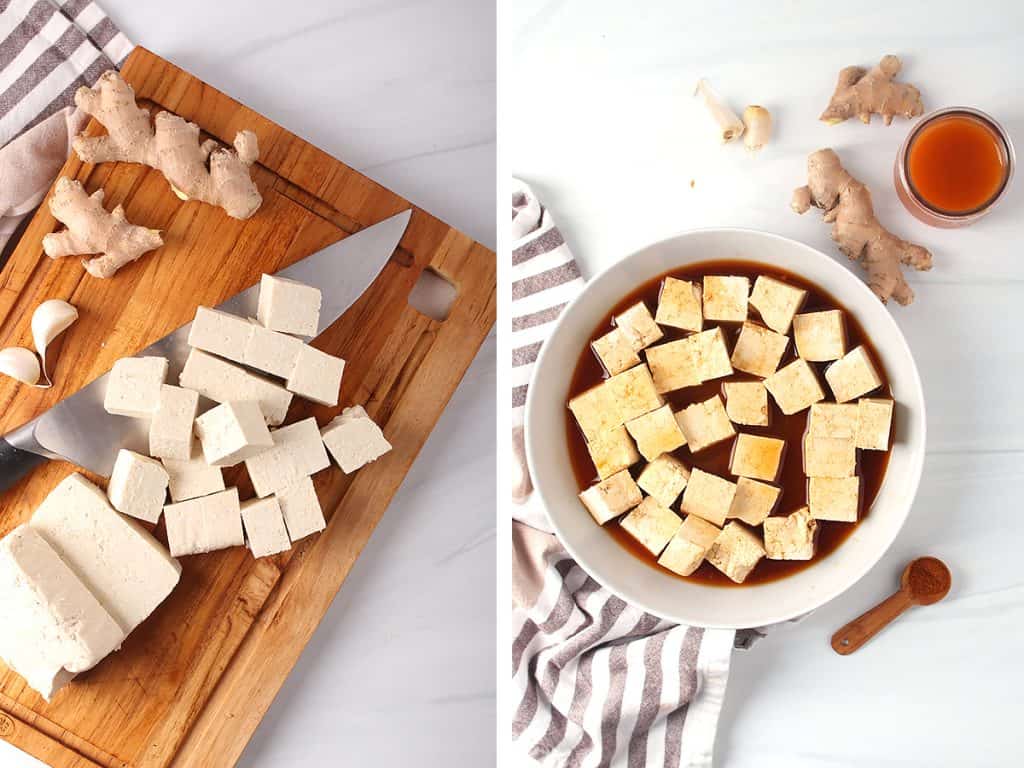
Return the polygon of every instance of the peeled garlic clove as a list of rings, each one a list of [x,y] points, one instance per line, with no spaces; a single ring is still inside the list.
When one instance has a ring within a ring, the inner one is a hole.
[[[26,384],[34,385],[38,382],[40,375],[40,366],[38,360],[33,352],[23,347],[11,347],[0,350],[0,373],[16,379]]]
[[[743,123],[733,110],[728,107],[711,87],[707,80],[702,78],[698,81],[694,95],[700,97],[705,108],[712,120],[716,129],[718,137],[721,142],[725,143],[741,136],[744,132],[745,127]]]
[[[771,117],[769,111],[759,105],[751,105],[745,108],[742,117],[745,128],[743,139],[744,143],[748,150],[755,151],[760,150],[769,140],[771,132]]]
[[[42,363],[42,372],[49,382],[46,363],[46,352],[48,345],[78,319],[78,311],[74,306],[63,300],[53,299],[45,301],[38,306],[32,315],[31,326],[34,343]]]

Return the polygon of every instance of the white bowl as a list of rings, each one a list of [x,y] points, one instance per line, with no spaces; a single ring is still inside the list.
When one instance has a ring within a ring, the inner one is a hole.
[[[595,579],[622,598],[651,613],[690,625],[730,628],[754,627],[791,619],[822,605],[854,584],[881,558],[903,525],[914,499],[922,470],[925,444],[925,406],[920,378],[907,343],[889,311],[849,269],[811,247],[776,235],[744,229],[708,229],[688,232],[650,246],[619,261],[592,279],[578,298],[565,311],[541,351],[530,386],[526,408],[526,447],[533,482],[558,536],[574,559]],[[569,386],[576,360],[607,311],[635,288],[658,275],[698,261],[736,259],[772,264],[795,273],[828,291],[856,316],[881,357],[897,404],[893,448],[884,482],[869,514],[834,552],[792,575],[772,582],[731,588],[678,579],[636,558],[594,522],[579,500],[566,439],[565,412]]]

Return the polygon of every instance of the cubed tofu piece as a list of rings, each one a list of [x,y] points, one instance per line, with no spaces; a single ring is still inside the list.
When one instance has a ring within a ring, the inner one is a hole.
[[[288,378],[294,374],[298,360],[305,350],[310,349],[301,340],[289,335],[265,328],[250,321],[251,332],[243,354],[243,361],[245,365],[281,378]]]
[[[865,347],[860,345],[832,364],[825,370],[825,377],[837,402],[845,403],[867,394],[880,387],[883,382]]]
[[[244,355],[255,326],[246,318],[203,306],[198,306],[187,337],[189,346],[235,362],[244,363]]]
[[[736,583],[742,583],[749,575],[757,564],[766,555],[760,537],[739,523],[734,521],[727,524],[708,549],[706,559],[719,570]]]
[[[767,395],[767,390],[762,382],[725,382],[723,386],[726,399],[725,406],[728,417],[735,424],[754,426],[767,426],[769,422],[769,415]]]
[[[660,394],[702,384],[701,368],[700,339],[699,335],[693,335],[686,338],[669,342],[648,348],[645,354],[652,375],[656,390]]]
[[[817,531],[817,523],[811,516],[807,508],[803,507],[786,516],[770,517],[764,521],[764,547],[767,558],[775,560],[809,560],[814,557]]]
[[[627,430],[634,439],[641,455],[650,462],[664,453],[669,453],[687,443],[675,418],[670,405],[667,404],[655,410],[631,420],[625,424]]]
[[[345,363],[343,359],[307,345],[302,345],[299,349],[295,364],[287,379],[286,387],[290,391],[302,397],[324,405],[337,406]]]
[[[158,521],[166,498],[169,479],[168,472],[159,461],[122,448],[118,453],[110,478],[107,491],[109,500],[115,509],[123,514],[154,524]]]
[[[274,444],[257,401],[239,401],[222,403],[198,417],[195,422],[195,432],[201,443],[206,463],[216,467],[233,466],[259,453]]]
[[[794,338],[799,356],[807,361],[820,362],[838,360],[846,353],[846,337],[843,313],[839,310],[823,311],[796,315],[793,319]]]
[[[637,479],[637,484],[644,492],[653,497],[664,507],[672,507],[678,499],[685,488],[689,479],[690,470],[679,460],[668,453],[658,457],[646,465]]]
[[[689,515],[683,522],[658,559],[660,565],[682,576],[689,576],[699,567],[711,545],[720,533],[720,529],[697,516]]]
[[[781,334],[788,334],[794,317],[803,305],[807,295],[806,291],[789,285],[773,278],[761,275],[755,281],[749,303],[757,310],[766,326]]]
[[[620,426],[603,433],[587,443],[587,448],[600,479],[607,479],[612,475],[625,469],[640,461],[641,457],[632,439],[624,426]]]
[[[655,319],[659,324],[699,333],[703,328],[702,299],[702,287],[698,284],[666,276],[661,288]]]
[[[732,482],[694,467],[682,498],[681,511],[689,515],[696,515],[720,527],[725,523],[736,493],[736,484]]]
[[[847,439],[856,437],[858,410],[856,404],[841,404],[821,402],[811,405],[808,421],[808,433],[815,436]]]
[[[660,407],[664,402],[657,391],[651,375],[646,365],[640,365],[610,378],[606,382],[618,412],[619,423],[623,424]]]
[[[606,381],[587,390],[569,400],[568,407],[572,413],[585,439],[589,442],[605,432],[622,425],[617,405],[612,390]]]
[[[786,415],[791,415],[806,409],[825,398],[825,394],[818,377],[813,368],[803,359],[798,358],[765,379],[765,386],[772,395],[780,409]]]
[[[883,451],[888,450],[894,403],[892,399],[874,398],[863,398],[858,401],[857,408],[857,428],[855,442],[857,448]]]
[[[654,320],[645,303],[641,301],[633,305],[620,314],[613,317],[613,321],[616,327],[620,328],[629,340],[635,351],[639,351],[651,345],[663,337],[664,333]]]
[[[612,330],[592,342],[591,347],[609,376],[615,375],[640,364],[641,360],[626,334],[621,328],[613,328]]]
[[[294,543],[310,535],[326,529],[326,524],[312,478],[306,476],[276,494],[285,522],[290,539]]]
[[[662,506],[652,497],[646,497],[637,507],[620,521],[621,527],[657,558],[682,525],[682,520],[672,511]]]
[[[261,279],[257,313],[258,322],[265,327],[280,332],[304,336],[317,336],[322,299],[321,291],[317,288],[284,278],[264,274]]]
[[[742,322],[746,320],[748,312],[748,299],[750,292],[750,283],[748,278],[731,276],[705,276],[703,280],[703,310],[704,318],[711,321]]]
[[[788,337],[754,323],[744,322],[742,327],[731,358],[733,368],[764,378],[774,374],[789,344]]]
[[[163,464],[168,473],[169,479],[168,486],[172,502],[179,502],[222,491],[226,489],[221,468],[208,465],[198,446],[194,441],[190,458],[185,461],[170,459],[162,459]]]
[[[278,492],[295,483],[302,477],[314,474],[328,467],[330,462],[315,417],[311,417],[270,432],[274,445],[244,461],[256,495],[262,498]]]
[[[733,437],[736,433],[720,397],[716,395],[708,400],[690,405],[677,414],[677,419],[691,453],[696,453],[710,446]]]
[[[283,423],[292,399],[292,393],[280,386],[231,363],[197,349],[191,349],[179,379],[180,386],[195,391],[204,396],[219,403],[242,400],[254,400],[258,402],[264,418],[269,425],[274,426]]]
[[[235,546],[244,546],[245,542],[237,488],[233,487],[221,492],[166,506],[164,512],[168,542],[172,555],[176,557],[206,553]]]
[[[739,433],[735,442],[730,463],[730,471],[735,475],[773,482],[776,478],[781,465],[786,442],[780,439],[749,434]]]
[[[321,430],[322,439],[330,454],[338,464],[344,473],[349,474],[374,461],[392,450],[392,446],[386,439],[381,429],[368,415],[361,404],[343,409],[342,413]]]
[[[739,519],[752,526],[760,525],[771,514],[781,494],[781,489],[775,486],[745,477],[740,477],[737,482],[737,489],[728,517]]]
[[[859,502],[860,478],[856,477],[833,478],[813,477],[809,479],[809,489],[808,493],[810,514],[814,519],[841,522],[856,522],[858,518]]]
[[[599,482],[579,494],[579,498],[597,523],[602,525],[639,505],[643,498],[639,487],[627,470],[622,470]]]
[[[104,401],[104,408],[108,413],[137,418],[149,418],[157,411],[160,401],[160,395],[168,370],[168,361],[165,357],[149,356],[150,357],[123,358],[116,361],[108,376],[108,380]]]
[[[149,436],[149,453],[151,457],[181,460],[190,459],[193,442],[193,425],[197,414],[199,393],[191,390],[165,384],[161,387],[159,405],[150,423]]]
[[[244,531],[248,546],[254,558],[260,558],[280,553],[291,549],[291,543],[278,500],[274,496],[269,498],[249,500],[241,504],[241,515]]]
[[[809,477],[841,478],[854,476],[856,470],[856,452],[855,443],[852,438],[838,438],[820,437],[808,434],[804,438],[804,472]]]
[[[702,381],[708,381],[730,375],[734,373],[730,360],[728,348],[721,328],[716,327],[695,335],[699,344],[700,363],[699,370]]]

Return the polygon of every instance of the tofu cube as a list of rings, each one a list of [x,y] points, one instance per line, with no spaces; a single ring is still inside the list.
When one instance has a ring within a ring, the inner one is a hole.
[[[303,477],[314,474],[328,467],[330,462],[315,418],[310,417],[270,432],[273,446],[245,460],[246,468],[257,496],[263,498],[275,493],[297,482]]]
[[[658,559],[660,565],[682,576],[689,576],[699,567],[711,545],[720,533],[720,529],[699,517],[690,515],[683,522]]]
[[[278,492],[276,496],[279,503],[290,539],[294,543],[310,535],[326,529],[326,523],[312,479],[308,476],[302,478],[292,485]]]
[[[716,395],[708,400],[690,405],[677,414],[677,419],[691,453],[696,453],[710,446],[733,437],[736,433],[719,395]]]
[[[765,379],[764,384],[775,400],[781,411],[786,415],[791,415],[806,409],[825,398],[825,393],[813,368],[803,359],[798,358]]]
[[[639,351],[651,345],[663,337],[664,333],[656,323],[645,303],[641,301],[633,305],[619,315],[613,317],[614,325],[621,329],[633,347],[634,351]]]
[[[246,321],[250,326],[251,332],[243,352],[244,364],[281,378],[288,378],[294,374],[297,363],[304,350],[309,349],[301,340],[289,335],[268,329],[254,323]]]
[[[255,401],[226,402],[199,416],[195,422],[195,432],[201,443],[206,462],[215,467],[233,466],[273,445],[273,442],[259,406]]]
[[[307,345],[301,345],[293,369],[288,376],[286,386],[288,390],[305,398],[324,405],[337,406],[345,363],[343,359]]]
[[[250,500],[241,504],[241,517],[248,546],[254,558],[260,558],[280,553],[291,549],[291,543],[279,503],[275,496],[270,498]]]
[[[750,283],[747,277],[705,276],[703,280],[703,310],[704,318],[713,321],[742,322],[747,319],[748,309],[748,297],[750,293]]]
[[[635,507],[641,503],[643,496],[639,488],[628,471],[622,470],[580,493],[579,497],[596,522],[602,525]]]
[[[641,360],[622,328],[615,328],[592,342],[591,347],[609,376],[615,375],[640,364]]]
[[[640,365],[612,377],[606,382],[617,411],[618,424],[623,424],[660,407],[664,402],[657,391],[652,377],[646,365]]]
[[[755,280],[749,303],[757,310],[766,326],[781,334],[788,334],[795,315],[803,305],[807,295],[806,291],[789,285],[773,278],[762,275]]]
[[[839,310],[830,310],[796,315],[793,319],[794,337],[799,356],[807,361],[820,362],[838,360],[846,353],[846,337],[843,313]]]
[[[158,407],[150,423],[149,436],[149,453],[151,457],[184,460],[190,459],[193,442],[193,427],[197,412],[199,395],[195,391],[165,384],[161,387]]]
[[[198,306],[187,337],[189,346],[236,362],[245,363],[244,356],[255,326],[246,318],[203,306]]]
[[[642,459],[632,439],[624,426],[620,426],[603,433],[587,444],[588,451],[595,466],[599,478],[603,480],[618,472],[628,468]]]
[[[821,437],[808,434],[804,438],[804,472],[809,477],[841,478],[854,476],[856,470],[856,451],[854,439]]]
[[[857,408],[857,428],[855,442],[857,448],[869,450],[888,450],[894,403],[893,399],[881,399],[863,398],[858,401]]]
[[[698,340],[700,360],[699,370],[702,381],[708,381],[733,374],[733,369],[724,335],[721,329],[717,327],[695,335]]]
[[[108,486],[108,497],[113,507],[123,514],[154,524],[158,521],[166,498],[169,479],[168,473],[162,464],[156,460],[122,448],[117,455]]]
[[[661,288],[655,319],[658,324],[695,332],[700,332],[703,328],[702,299],[702,290],[701,285],[666,276]]]
[[[257,319],[261,325],[272,330],[303,336],[317,336],[322,299],[320,289],[291,280],[264,274],[261,279],[257,313]]]
[[[770,517],[764,521],[764,546],[767,558],[775,560],[809,560],[813,558],[815,551],[817,524],[805,506],[787,516]]]
[[[706,558],[710,563],[736,583],[742,583],[749,575],[757,564],[765,555],[765,550],[759,537],[739,523],[734,521],[727,524],[709,548]]]
[[[858,418],[858,407],[854,404],[842,404],[819,402],[811,406],[808,421],[808,433],[815,436],[847,439],[854,438],[856,434]]]
[[[161,390],[168,372],[168,361],[165,357],[148,356],[150,357],[123,358],[116,361],[108,376],[108,380],[103,407],[108,413],[137,418],[149,418],[158,410]]]
[[[670,454],[663,454],[647,464],[638,477],[637,484],[644,492],[653,497],[664,507],[672,507],[678,499],[685,488],[690,476],[690,470],[679,460]]]
[[[825,377],[837,402],[845,403],[867,394],[881,386],[883,382],[867,351],[864,346],[858,346],[852,350],[839,360],[831,364],[825,372]]]
[[[730,471],[735,475],[769,481],[775,480],[780,468],[785,447],[785,440],[741,433],[737,437],[733,450],[730,463]]]
[[[725,523],[736,493],[736,484],[727,480],[694,467],[682,498],[681,511],[689,515],[696,515],[720,527]]]
[[[283,423],[292,399],[292,393],[280,386],[231,363],[197,349],[191,349],[179,379],[180,386],[197,392],[201,395],[220,403],[242,400],[257,400],[266,423],[272,426]]]
[[[762,382],[725,382],[723,386],[726,399],[725,406],[728,417],[735,424],[754,426],[767,426],[769,422],[769,414],[766,388]]]
[[[641,455],[648,461],[652,461],[663,453],[669,453],[687,443],[669,405],[667,404],[655,410],[631,420],[625,424],[627,430],[634,439]]]
[[[752,526],[760,525],[771,513],[775,507],[781,493],[781,489],[775,486],[745,477],[740,477],[737,482],[737,489],[728,517],[739,519]]]
[[[856,522],[858,518],[859,502],[860,478],[856,477],[833,478],[813,477],[809,479],[809,489],[808,493],[810,514],[814,519],[841,522]]]
[[[754,323],[744,322],[731,358],[733,368],[764,378],[774,374],[789,344],[788,337]]]
[[[368,415],[361,404],[343,409],[342,413],[321,430],[322,439],[330,454],[346,474],[350,474],[367,464],[376,460],[392,450],[392,446],[385,438],[381,429]]]
[[[162,459],[162,463],[167,471],[169,479],[168,486],[172,502],[180,502],[225,490],[225,485],[221,468],[209,465],[194,442],[189,460]]]
[[[618,414],[618,408],[611,388],[606,381],[589,389],[569,400],[568,407],[573,414],[578,425],[584,437],[588,442],[594,440],[600,435],[623,424]]]
[[[169,547],[172,555],[176,557],[200,554],[236,546],[244,546],[245,542],[237,488],[232,487],[224,491],[166,506],[164,512]]]
[[[625,530],[654,556],[658,557],[682,525],[682,520],[672,511],[662,506],[652,497],[646,497],[636,508],[621,520],[620,525]]]
[[[700,338],[698,334],[683,339],[669,342],[648,348],[645,354],[657,393],[662,394],[702,383]]]

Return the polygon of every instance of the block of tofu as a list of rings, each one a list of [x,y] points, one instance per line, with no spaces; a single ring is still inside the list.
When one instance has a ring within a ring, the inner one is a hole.
[[[669,453],[686,444],[686,441],[669,404],[659,408],[625,423],[627,430],[634,439],[641,455],[648,461],[652,461],[663,453]]]
[[[698,284],[666,276],[661,287],[655,319],[658,324],[699,333],[703,328],[702,299],[702,287]]]
[[[813,477],[809,481],[808,497],[810,513],[815,519],[842,522],[856,522],[858,518],[859,502],[860,478],[856,477],[833,478]]]
[[[263,499],[252,499],[241,504],[241,516],[247,543],[254,559],[269,556],[291,549],[291,543],[279,503],[275,496]]]
[[[322,299],[321,290],[296,281],[264,274],[261,279],[257,313],[257,319],[261,325],[272,330],[303,336],[317,336]]]
[[[189,460],[162,459],[161,461],[168,473],[168,486],[172,502],[179,502],[225,490],[225,485],[221,468],[207,464],[197,443],[193,442]]]
[[[837,438],[821,437],[808,434],[804,438],[804,472],[809,477],[841,478],[854,476],[856,469],[856,452],[855,443],[852,438]]]
[[[785,440],[775,438],[741,433],[736,438],[730,462],[730,471],[734,475],[769,481],[774,481],[778,475],[785,448]]]
[[[781,494],[781,489],[775,486],[745,477],[740,477],[737,482],[737,487],[733,502],[727,517],[739,519],[752,526],[760,525],[771,514]]]
[[[761,275],[755,281],[749,304],[757,310],[766,326],[781,334],[788,334],[794,317],[803,305],[807,294],[805,290],[794,287],[773,278]]]
[[[104,401],[104,408],[108,413],[138,418],[150,418],[159,408],[161,388],[168,372],[168,361],[165,357],[148,356],[150,357],[124,358],[117,360],[108,376],[108,380]]]
[[[702,381],[708,381],[733,374],[733,370],[728,349],[723,332],[720,328],[716,327],[695,335],[698,340],[699,348],[699,371]]]
[[[601,434],[622,424],[612,390],[606,381],[587,390],[569,400],[568,406],[585,438],[589,442]]]
[[[103,491],[75,472],[59,483],[36,510],[30,521],[31,527],[39,533],[81,580],[127,634],[148,617],[172,591],[179,581],[181,566],[153,536],[132,519],[119,515],[109,504]]]
[[[622,470],[597,483],[579,494],[579,498],[597,523],[602,525],[635,507],[641,503],[643,496],[639,488],[628,471]]]
[[[179,379],[180,386],[195,391],[204,396],[219,403],[242,400],[254,400],[258,402],[266,423],[272,426],[281,424],[285,418],[293,395],[287,389],[250,372],[234,364],[197,349],[191,349]]]
[[[612,475],[625,469],[640,461],[641,457],[632,439],[623,425],[607,431],[599,435],[587,443],[588,451],[600,479],[607,479]]]
[[[154,524],[158,521],[166,498],[169,479],[168,472],[159,461],[122,448],[117,455],[108,486],[108,498],[115,509],[123,514]]]
[[[710,446],[732,437],[736,434],[720,397],[716,395],[708,400],[690,405],[676,415],[687,445],[692,453],[696,453]]]
[[[293,543],[326,528],[326,522],[315,489],[312,478],[307,476],[302,478],[292,485],[276,493],[290,539]]]
[[[272,446],[273,442],[258,403],[250,400],[223,403],[199,416],[195,422],[195,432],[200,441],[206,463],[217,467],[234,466]]]
[[[845,403],[867,394],[881,386],[882,380],[868,353],[864,346],[858,346],[827,368],[825,372],[825,377],[838,403]]]
[[[775,372],[788,346],[789,341],[788,337],[754,323],[744,322],[732,354],[731,363],[733,368],[764,378],[769,376]]]
[[[311,417],[270,432],[273,446],[244,461],[257,496],[263,498],[275,493],[297,482],[300,478],[314,474],[328,467],[330,462],[315,418]]]
[[[791,415],[806,409],[825,398],[825,394],[818,377],[813,368],[804,360],[798,358],[763,380],[764,384],[775,400],[781,411],[786,415]]]
[[[735,424],[754,426],[767,426],[769,422],[767,391],[762,382],[748,381],[744,382],[725,382],[723,386],[726,399],[725,406],[728,417]]]
[[[231,487],[224,491],[165,506],[164,513],[168,542],[172,555],[176,557],[200,554],[245,544],[239,500],[237,488]]]
[[[294,367],[288,376],[286,385],[288,390],[300,396],[318,403],[331,406],[337,405],[345,363],[343,359],[307,345],[300,345]]]
[[[289,335],[265,328],[260,325],[247,321],[252,329],[245,347],[242,362],[246,365],[281,378],[288,378],[293,374],[300,356],[307,347],[301,340]]]
[[[750,293],[750,283],[748,278],[731,276],[705,276],[703,280],[703,314],[706,319],[712,321],[741,322],[747,320],[748,308],[748,297]]]
[[[607,373],[612,376],[629,369],[642,363],[630,340],[621,328],[613,328],[612,330],[595,340],[591,344],[592,349]]]
[[[5,624],[0,636],[0,658],[47,701],[76,674],[90,669],[121,645],[127,634],[52,547],[30,526],[20,525],[0,541],[0,613]]]
[[[151,457],[187,460],[190,456],[193,440],[193,425],[197,414],[199,394],[192,390],[165,384],[160,389],[159,405],[150,422],[149,437],[149,453]]]
[[[682,525],[682,520],[672,511],[662,506],[652,497],[646,497],[637,507],[620,521],[621,527],[657,558]]]
[[[809,560],[813,558],[815,551],[817,524],[805,506],[784,517],[780,516],[770,517],[764,521],[764,547],[767,558],[775,560]]]
[[[711,545],[720,533],[720,529],[697,516],[688,515],[657,561],[660,565],[680,575],[686,576],[691,574],[699,567]]]
[[[855,438],[858,418],[858,407],[854,404],[843,404],[820,402],[811,405],[808,421],[808,433],[815,436],[846,439]]]
[[[392,446],[385,438],[381,429],[368,415],[361,404],[343,409],[342,413],[321,430],[322,439],[330,454],[346,474],[350,474],[367,464],[374,461],[392,450]]]
[[[846,353],[846,337],[843,313],[839,310],[823,311],[796,315],[793,319],[794,338],[799,356],[807,361],[820,362],[838,360]]]
[[[727,480],[694,467],[682,498],[681,511],[689,515],[696,515],[718,526],[724,525],[732,505],[736,491],[736,484]]]
[[[198,306],[191,325],[188,340],[189,346],[241,363],[245,362],[244,355],[255,326],[246,318],[203,306]]]
[[[739,523],[732,521],[727,524],[709,548],[706,558],[710,563],[736,583],[742,583],[758,563],[766,554],[760,537]]]
[[[857,448],[884,451],[888,449],[894,404],[893,399],[879,398],[863,398],[857,402],[857,426],[855,442]]]
[[[645,354],[657,393],[662,394],[702,383],[701,369],[700,340],[699,335],[693,335],[682,339],[669,342],[648,348]]]
[[[637,479],[637,484],[644,492],[653,497],[664,507],[672,507],[675,503],[685,488],[690,476],[690,470],[679,460],[670,454],[663,454],[646,465]]]
[[[622,424],[660,407],[664,402],[657,391],[652,377],[646,365],[640,365],[609,378],[606,383],[617,411],[617,417]]]
[[[645,303],[641,301],[633,305],[620,314],[612,317],[616,327],[621,329],[636,351],[642,350],[662,338],[664,333],[654,320]]]

